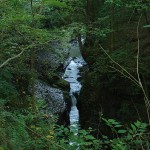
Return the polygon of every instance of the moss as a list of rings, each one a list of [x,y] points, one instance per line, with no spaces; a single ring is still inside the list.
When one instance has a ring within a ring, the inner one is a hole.
[[[65,90],[69,91],[70,89],[70,84],[66,81],[65,80],[60,78],[56,83],[57,86],[63,90]]]
[[[58,73],[52,72],[49,72],[45,73],[43,77],[45,78],[43,80],[52,86],[56,88],[59,88],[60,89],[69,91],[70,89],[70,84],[59,76]]]
[[[60,81],[60,77],[54,72],[47,72],[42,76],[44,76],[44,80],[49,84],[51,85],[55,84],[59,79]]]

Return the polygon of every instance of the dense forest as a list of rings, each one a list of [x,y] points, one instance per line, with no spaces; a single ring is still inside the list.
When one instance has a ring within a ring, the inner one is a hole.
[[[106,150],[150,150],[150,61],[150,0],[0,0],[0,36],[1,40],[0,45],[0,150]]]

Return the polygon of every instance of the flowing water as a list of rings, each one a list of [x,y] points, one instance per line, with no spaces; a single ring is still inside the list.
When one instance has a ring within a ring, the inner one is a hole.
[[[70,54],[71,60],[65,71],[64,75],[63,76],[64,79],[70,83],[70,96],[72,101],[72,105],[70,113],[70,130],[74,131],[74,132],[76,136],[78,132],[79,118],[79,113],[77,107],[76,108],[77,100],[75,96],[74,97],[75,92],[77,94],[79,94],[81,87],[81,83],[77,80],[79,76],[80,78],[79,72],[79,68],[83,66],[85,63],[85,62],[82,57],[78,46],[73,46],[70,52]]]

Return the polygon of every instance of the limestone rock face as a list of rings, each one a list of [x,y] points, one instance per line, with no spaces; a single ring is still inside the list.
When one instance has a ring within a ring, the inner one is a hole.
[[[53,113],[51,114],[57,114],[62,113],[65,109],[66,107],[64,98],[63,93],[62,91],[56,88],[51,87],[47,85],[47,84],[43,82],[37,81],[35,85],[35,92],[36,90],[35,97],[38,99],[43,99],[45,100],[47,105],[45,111],[44,109],[45,113],[49,114]]]

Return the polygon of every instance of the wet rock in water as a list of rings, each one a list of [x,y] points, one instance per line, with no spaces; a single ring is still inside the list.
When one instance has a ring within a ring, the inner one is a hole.
[[[60,114],[59,118],[57,123],[60,125],[65,125],[63,126],[68,127],[70,124],[70,119],[69,112],[71,111],[71,107],[72,103],[69,94],[68,96],[68,92],[64,92],[63,95],[64,93],[65,104],[66,102],[66,108],[63,113]]]
[[[65,71],[65,70],[71,61],[72,59],[70,56],[64,63],[64,69],[63,67],[64,71]]]
[[[61,113],[65,110],[66,106],[63,94],[64,93],[60,90],[59,89],[48,86],[47,84],[43,82],[37,81],[35,85],[35,97],[38,99],[42,99],[46,101],[47,105],[46,109],[44,111],[45,113],[49,114],[53,113],[51,114],[57,114]]]
[[[80,92],[74,92],[73,94],[78,101],[79,93]]]
[[[80,75],[77,79],[80,83],[82,79],[82,78]]]

